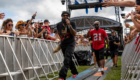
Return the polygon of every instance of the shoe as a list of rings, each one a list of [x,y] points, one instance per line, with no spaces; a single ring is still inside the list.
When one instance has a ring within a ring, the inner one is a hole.
[[[118,67],[116,63],[115,66],[116,67]]]
[[[60,80],[65,80],[63,79],[57,79]]]
[[[101,68],[98,68],[98,72],[102,71],[101,70]]]
[[[104,68],[101,68],[101,74],[104,75]]]
[[[76,74],[71,77],[75,78],[77,77],[77,74]]]
[[[53,53],[55,53],[61,50],[60,43],[57,47],[57,48],[54,49]]]

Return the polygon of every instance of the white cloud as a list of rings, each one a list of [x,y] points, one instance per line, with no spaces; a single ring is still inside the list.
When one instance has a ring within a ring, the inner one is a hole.
[[[62,11],[66,10],[66,5],[62,5],[61,2],[61,0],[0,0],[0,9],[6,10],[11,13],[15,15],[10,17],[13,19],[15,25],[18,20],[24,20],[24,21],[31,18],[32,15],[37,11],[36,21],[42,19],[40,20],[48,19],[51,23],[52,24],[59,22],[61,19],[61,15]],[[85,13],[85,9],[79,10],[73,10],[71,16],[71,17],[84,16],[100,16],[110,18],[115,20],[116,19],[115,16],[115,11],[114,7],[109,7],[107,8],[103,8],[101,11],[99,8],[98,13],[95,13],[95,9],[94,8],[90,9],[89,10],[89,14],[87,14]],[[133,8],[126,8],[124,12],[122,13],[127,13],[131,12],[132,9],[135,9]],[[1,19],[0,21],[0,25],[2,23]],[[121,12],[120,13],[121,15]]]

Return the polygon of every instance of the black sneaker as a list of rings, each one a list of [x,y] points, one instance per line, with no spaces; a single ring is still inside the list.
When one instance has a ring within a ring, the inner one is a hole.
[[[116,63],[115,66],[116,67],[118,67]]]

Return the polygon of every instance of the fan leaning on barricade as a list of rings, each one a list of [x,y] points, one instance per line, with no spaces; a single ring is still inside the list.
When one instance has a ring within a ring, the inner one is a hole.
[[[1,33],[3,35],[7,35],[14,36],[14,34],[18,34],[14,31],[13,30],[13,20],[11,19],[7,19],[3,21],[2,27],[1,30],[2,28]]]
[[[35,19],[37,11],[32,17],[31,20],[27,21],[29,22],[24,22],[21,20],[17,22],[16,27],[15,28],[19,31],[15,31],[19,33],[17,34],[21,37],[25,37],[30,36],[29,31],[31,32],[32,31],[29,27],[29,26],[31,23],[33,19]]]

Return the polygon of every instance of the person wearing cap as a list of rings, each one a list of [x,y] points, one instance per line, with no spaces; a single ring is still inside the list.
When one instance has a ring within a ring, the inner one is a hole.
[[[110,40],[109,44],[111,57],[113,62],[113,66],[116,67],[117,67],[118,56],[118,52],[119,48],[118,50],[119,47],[117,46],[120,46],[120,42],[118,37],[116,35],[115,31],[113,31],[112,30],[111,35],[109,38],[109,42]]]
[[[104,65],[105,63],[104,58],[104,54],[105,40],[107,41],[107,44],[109,44],[109,40],[106,32],[104,32],[106,31],[102,29],[98,26],[100,26],[100,22],[99,21],[95,21],[94,24],[95,29],[93,30],[89,29],[88,34],[87,32],[87,37],[88,37],[92,36],[93,44],[93,48],[95,53],[97,64],[98,62],[98,67],[99,67],[98,71],[100,72],[100,70],[103,75],[104,73]]]
[[[56,40],[56,37],[54,37],[50,36],[50,31],[49,22],[50,24],[49,20],[44,20],[44,24],[43,29],[47,30],[45,32],[44,34],[43,32],[43,35],[44,39],[51,40]]]
[[[63,11],[61,15],[62,19],[62,21],[57,24],[57,31],[60,37],[61,41],[60,47],[61,47],[62,52],[64,56],[64,60],[63,64],[64,63],[59,73],[59,79],[57,80],[66,80],[66,79],[67,74],[69,67],[73,75],[72,77],[74,78],[77,77],[78,73],[78,72],[76,68],[72,59],[73,53],[74,55],[75,44],[76,28],[76,27],[75,23],[69,20],[70,15],[67,11]]]
[[[37,36],[35,30],[34,32],[35,27],[33,26],[34,22],[31,22],[29,25],[29,37],[33,37],[36,38]],[[28,24],[30,20],[27,20],[27,22]]]
[[[45,28],[44,30],[42,29],[43,23],[43,21],[41,20],[39,20],[38,23],[35,24],[35,28],[34,31],[36,32],[37,38],[39,38],[44,37],[41,35],[45,32]]]

